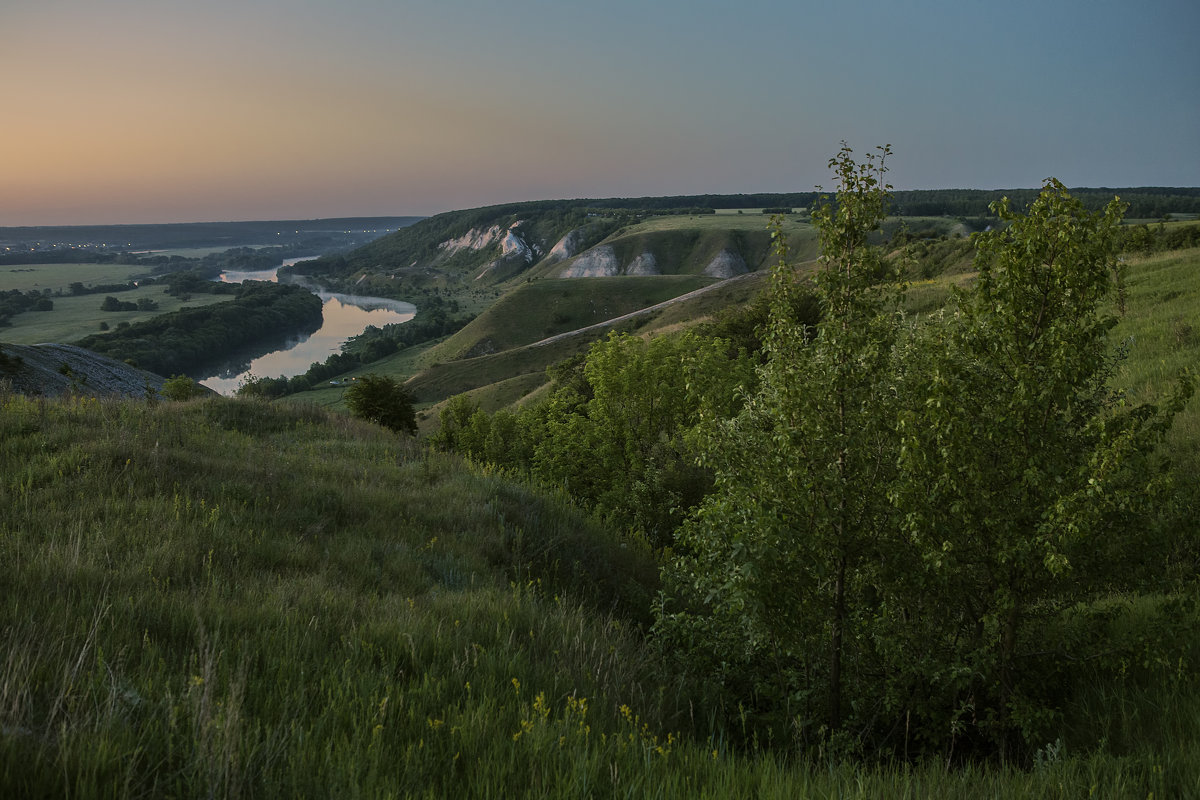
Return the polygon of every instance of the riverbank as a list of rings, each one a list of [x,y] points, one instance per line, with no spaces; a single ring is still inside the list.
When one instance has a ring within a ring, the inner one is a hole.
[[[386,298],[355,295],[329,291],[316,282],[299,277],[286,276],[283,284],[305,288],[321,300],[322,324],[316,331],[273,342],[269,348],[253,347],[235,353],[209,369],[207,374],[193,376],[203,385],[221,394],[231,395],[245,382],[257,377],[288,378],[305,373],[315,363],[320,363],[341,350],[346,341],[371,327],[405,323],[416,315],[416,306],[408,302]],[[248,280],[278,282],[278,268],[260,271],[224,272],[219,278],[222,282],[239,283]],[[290,259],[280,266],[290,266],[307,259]]]

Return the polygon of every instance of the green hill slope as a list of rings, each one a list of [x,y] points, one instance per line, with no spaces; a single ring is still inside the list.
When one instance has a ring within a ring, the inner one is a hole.
[[[310,410],[217,399],[177,406],[78,400],[47,403],[10,395],[0,399],[0,558],[6,566],[0,610],[0,796],[344,796],[369,786],[441,794],[464,781],[462,764],[492,775],[522,767],[509,752],[536,695],[561,708],[567,697],[591,698],[588,724],[616,732],[623,703],[658,717],[659,700],[647,695],[634,674],[647,657],[629,631],[647,615],[656,576],[652,560],[582,518],[561,499],[538,494],[498,478],[479,476],[374,428]]]
[[[505,295],[464,328],[430,351],[430,357],[442,360],[451,360],[498,352],[606,321],[664,301],[710,284],[712,279],[689,276],[541,280],[519,286]]]
[[[175,404],[72,399],[48,402],[0,396],[0,557],[5,565],[0,603],[0,795],[7,797],[369,797],[802,796],[1075,797],[1186,796],[1196,785],[1196,693],[1175,663],[1135,668],[1119,687],[1102,687],[1078,714],[1071,743],[1105,740],[1098,752],[1057,744],[1036,770],[974,766],[949,771],[939,762],[900,768],[821,760],[819,764],[738,750],[735,731],[714,730],[702,693],[662,673],[640,630],[656,587],[652,558],[584,517],[560,496],[539,492],[419,449],[376,428],[310,409],[218,398]],[[1133,632],[1155,615],[1151,603],[1117,603],[1108,612]]]

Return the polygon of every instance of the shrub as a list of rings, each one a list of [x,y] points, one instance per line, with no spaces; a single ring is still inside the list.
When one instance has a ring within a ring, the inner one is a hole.
[[[182,401],[201,396],[206,393],[205,388],[197,383],[191,378],[184,375],[175,375],[165,381],[159,391],[161,395],[169,400]]]
[[[352,386],[346,390],[344,397],[346,404],[353,416],[381,425],[399,433],[416,434],[416,421],[412,398],[406,389],[392,378],[372,373],[358,378]]]

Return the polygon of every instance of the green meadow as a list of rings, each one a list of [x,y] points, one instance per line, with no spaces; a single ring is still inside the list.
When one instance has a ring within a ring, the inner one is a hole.
[[[56,263],[52,264],[21,264],[0,266],[0,291],[16,289],[23,291],[35,290],[42,291],[46,290],[67,292],[72,282],[80,282],[87,286],[124,283],[147,275],[147,269],[143,266],[117,264],[73,263]]]
[[[159,305],[156,311],[100,311],[105,294],[53,297],[53,311],[28,311],[14,317],[11,326],[0,330],[4,341],[22,344],[49,342],[69,343],[89,335],[101,332],[100,323],[106,323],[113,329],[123,322],[130,323],[149,319],[159,314],[175,311],[183,307],[195,307],[228,301],[233,295],[195,295],[186,301],[165,293],[162,286],[148,286],[113,294],[121,301],[135,303],[142,298],[151,300]]]
[[[46,402],[10,396],[0,401],[0,555],[8,566],[0,608],[0,785],[5,796],[136,797],[338,796],[371,797],[1048,797],[1187,797],[1200,790],[1200,696],[1191,665],[1200,642],[1175,643],[1132,660],[1123,675],[1080,667],[1077,699],[1061,738],[1041,751],[1032,768],[930,762],[869,765],[737,744],[737,731],[715,727],[703,695],[663,672],[643,631],[657,583],[654,555],[584,516],[564,494],[539,490],[428,451],[377,428],[311,408],[218,398],[178,404],[83,400]],[[1115,600],[1114,647],[1146,641],[1138,632],[1158,623],[1158,600]]]

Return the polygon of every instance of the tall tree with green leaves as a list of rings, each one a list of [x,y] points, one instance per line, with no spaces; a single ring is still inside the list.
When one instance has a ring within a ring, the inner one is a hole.
[[[890,187],[884,180],[890,148],[883,147],[860,163],[845,143],[829,164],[837,179],[836,195],[813,213],[823,244],[815,283],[822,316],[813,328],[795,322],[791,311],[799,285],[782,236],[776,228],[779,263],[773,271],[772,312],[764,344],[768,360],[759,373],[759,388],[736,417],[712,426],[703,456],[716,475],[716,488],[678,535],[677,557],[664,568],[665,594],[658,613],[657,630],[671,648],[688,653],[692,666],[702,663],[740,698],[808,722],[802,734],[839,731],[847,720],[846,683],[863,679],[882,553],[887,553],[890,512],[886,491],[897,460],[889,414],[893,345],[898,334],[897,295],[886,287],[890,267],[881,250],[868,239],[886,216]]]
[[[925,704],[953,717],[973,720],[1004,754],[1018,732],[1032,738],[1054,714],[1054,698],[1045,696],[1046,658],[1081,656],[1045,635],[1045,623],[1076,603],[1122,586],[1123,557],[1148,544],[1137,521],[1166,477],[1151,452],[1192,390],[1186,381],[1164,408],[1132,407],[1110,385],[1120,356],[1108,339],[1120,303],[1121,285],[1117,253],[1122,206],[1116,198],[1100,213],[1090,213],[1057,181],[1050,179],[1024,215],[1014,212],[1006,199],[992,206],[1002,224],[977,238],[979,278],[971,291],[959,293],[948,315],[926,326],[904,351],[908,374],[899,393],[907,399],[899,420],[899,472],[891,490],[898,521],[916,556],[895,595],[904,599],[890,619],[898,628],[886,639],[899,646],[889,657],[911,680],[894,685],[894,703]]]

